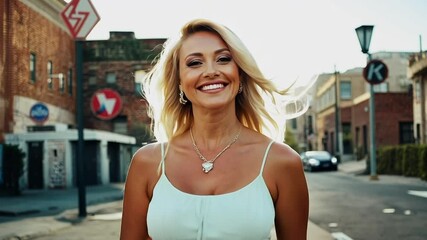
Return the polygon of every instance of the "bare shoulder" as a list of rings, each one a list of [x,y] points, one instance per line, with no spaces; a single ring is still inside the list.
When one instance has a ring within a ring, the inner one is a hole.
[[[132,158],[128,173],[128,183],[131,182],[147,185],[148,189],[152,189],[158,179],[159,175],[159,170],[161,159],[161,143],[152,143],[142,147],[135,152]]]
[[[291,194],[292,195],[297,192],[304,191],[300,193],[305,195],[306,188],[306,184],[304,172],[300,156],[297,152],[287,145],[283,143],[275,142],[272,146],[269,153],[263,175],[275,203],[279,198],[280,194],[285,195]]]
[[[148,165],[156,163],[156,162],[159,163],[161,156],[161,147],[160,143],[150,143],[138,149],[134,154],[132,158],[132,163],[133,163],[139,166],[140,165]]]
[[[285,171],[286,172],[296,168],[300,168],[301,166],[301,159],[299,154],[289,146],[287,144],[278,142],[274,142],[270,150],[269,154],[269,158],[268,160],[270,164],[274,166],[274,168],[281,172]]]

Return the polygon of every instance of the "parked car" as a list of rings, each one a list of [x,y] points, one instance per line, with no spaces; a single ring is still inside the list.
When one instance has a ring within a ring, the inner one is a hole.
[[[336,171],[338,168],[338,161],[336,157],[332,156],[329,152],[325,151],[307,151],[302,153],[301,152],[301,157],[304,168],[304,170],[310,171],[321,170],[331,170]]]

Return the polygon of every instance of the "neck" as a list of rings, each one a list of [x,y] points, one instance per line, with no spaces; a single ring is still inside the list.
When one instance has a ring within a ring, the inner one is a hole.
[[[208,124],[206,123],[200,124],[200,121],[196,121],[191,128],[192,133],[196,143],[198,147],[202,150],[207,153],[214,152],[230,143],[234,137],[240,133],[242,126],[236,117],[233,121],[229,121],[225,123],[216,123]]]

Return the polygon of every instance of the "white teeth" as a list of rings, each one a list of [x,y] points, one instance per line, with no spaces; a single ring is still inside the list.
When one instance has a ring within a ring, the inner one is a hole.
[[[206,85],[201,88],[201,90],[210,90],[222,88],[224,87],[224,84],[214,84],[210,85]]]

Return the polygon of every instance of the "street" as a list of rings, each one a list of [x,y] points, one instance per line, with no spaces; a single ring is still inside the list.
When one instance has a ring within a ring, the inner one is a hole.
[[[310,220],[324,229],[332,233],[342,233],[354,240],[402,240],[425,240],[427,235],[427,198],[410,194],[407,191],[427,192],[427,183],[416,179],[407,179],[403,177],[387,176],[381,176],[379,181],[369,180],[369,176],[363,175],[356,176],[339,172],[317,172],[313,173],[306,173],[309,187],[310,199]]]
[[[318,232],[310,231],[310,226],[325,230],[333,235],[331,239],[348,240],[425,240],[427,235],[427,200],[426,196],[427,190],[427,182],[416,178],[407,178],[400,176],[392,176],[380,175],[378,181],[369,180],[369,176],[346,172],[342,171],[332,172],[305,172],[309,188],[310,200],[310,209],[309,240],[328,239],[328,237],[320,239]],[[122,200],[113,200],[113,196],[120,194],[121,188],[101,187],[92,187],[88,190],[90,198],[95,202],[95,196],[106,198],[110,191],[110,201],[88,207],[88,216],[83,219],[77,217],[78,213],[77,209],[69,209],[52,219],[48,220],[32,218],[23,221],[18,229],[28,228],[27,233],[31,230],[31,225],[43,224],[47,225],[52,224],[57,225],[58,221],[65,225],[41,233],[25,239],[49,240],[65,240],[90,239],[115,240],[119,238]],[[2,238],[6,239],[19,239],[17,238]],[[14,224],[12,222],[2,224]]]

